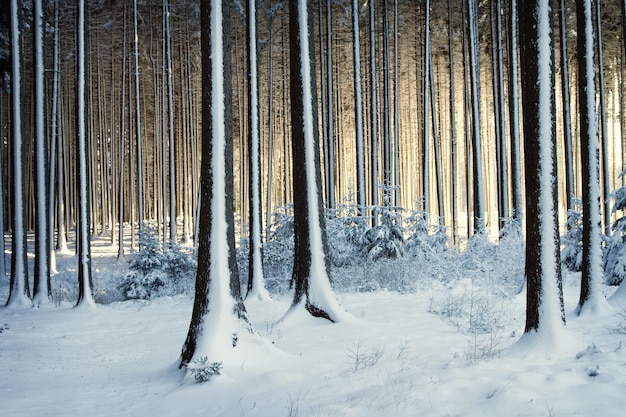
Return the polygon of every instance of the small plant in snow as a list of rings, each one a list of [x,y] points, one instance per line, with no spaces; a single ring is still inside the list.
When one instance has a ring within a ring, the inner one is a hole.
[[[566,226],[567,231],[561,238],[561,242],[563,246],[561,253],[561,262],[564,267],[573,272],[580,272],[582,267],[582,241],[583,233],[581,205],[582,204],[580,199],[574,199],[573,208],[568,211]]]
[[[362,369],[374,366],[377,364],[384,354],[384,347],[378,347],[366,348],[363,340],[360,339],[353,343],[348,349],[348,357],[350,360],[350,367],[352,372],[356,372]]]
[[[208,381],[215,375],[221,375],[222,366],[222,362],[215,362],[209,363],[207,356],[203,356],[196,360],[191,363],[193,364],[188,364],[187,368],[194,378],[197,383],[203,383]]]
[[[10,328],[8,323],[2,323],[4,324],[0,324],[0,334],[2,334],[2,333]]]

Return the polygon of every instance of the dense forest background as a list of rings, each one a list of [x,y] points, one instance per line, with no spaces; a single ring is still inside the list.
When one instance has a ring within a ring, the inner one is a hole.
[[[427,15],[424,1],[376,1],[373,21],[366,4],[361,4],[359,37],[365,149],[366,207],[385,204],[426,211],[431,223],[445,225],[453,239],[471,234],[474,205],[471,120],[468,45],[467,22],[478,24],[480,130],[485,199],[486,227],[496,236],[502,219],[513,217],[514,196],[510,97],[511,26],[508,0],[479,1],[475,17],[464,11],[465,2],[431,1]],[[87,1],[88,114],[91,167],[91,233],[112,233],[119,219],[136,225],[140,214],[163,225],[162,236],[166,236],[168,220],[173,213],[178,220],[177,241],[192,237],[198,192],[200,161],[200,50],[199,3],[185,0],[136,1],[91,1]],[[330,210],[356,203],[357,169],[354,44],[351,1],[320,1],[314,5],[314,25],[325,200]],[[47,139],[56,155],[50,155],[55,203],[55,229],[63,222],[64,230],[71,231],[76,221],[75,70],[76,7],[73,1],[44,1]],[[271,222],[270,213],[292,202],[291,165],[288,27],[286,3],[261,0],[258,7],[262,188],[266,223]],[[626,147],[624,140],[626,97],[623,6],[619,0],[602,1],[594,18],[601,49],[596,52],[601,112],[602,200],[620,185]],[[574,1],[553,2],[554,14],[560,211],[563,227],[567,210],[581,193],[580,154],[577,109],[576,23]],[[244,9],[239,1],[232,2],[232,70],[235,161],[235,209],[241,234],[246,234],[249,199],[246,26]],[[31,4],[21,1],[22,37],[22,127],[26,146],[27,228],[34,228],[35,196],[33,181],[34,78]],[[9,77],[9,13],[0,16],[0,68],[4,75],[0,97],[0,128],[3,184],[11,184],[11,95]],[[13,205],[6,185],[3,189],[5,231],[9,228]],[[571,159],[566,155],[566,127],[571,127]],[[573,191],[568,195],[567,167],[572,167]],[[571,116],[564,115],[565,91],[569,94]],[[58,59],[58,83],[55,88],[55,52]],[[568,79],[564,81],[563,63],[568,63]],[[58,109],[51,103],[58,87]],[[559,36],[564,21],[566,38]],[[3,1],[2,10],[8,10],[8,1]]]

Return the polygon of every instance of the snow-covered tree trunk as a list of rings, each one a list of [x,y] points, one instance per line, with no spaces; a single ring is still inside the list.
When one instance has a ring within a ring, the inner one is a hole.
[[[425,0],[424,47],[424,54],[423,69],[424,73],[423,90],[423,119],[422,168],[423,208],[425,213],[428,217],[430,210],[430,128],[430,85],[431,79],[430,74],[431,70],[429,56],[431,53],[430,28],[430,0]]]
[[[77,161],[76,177],[78,203],[77,224],[78,285],[78,295],[77,306],[95,304],[92,295],[93,284],[92,280],[90,234],[90,214],[89,187],[90,183],[89,164],[89,145],[87,127],[87,93],[86,84],[87,80],[86,57],[85,0],[78,0],[77,25],[77,102],[76,131]]]
[[[378,113],[377,96],[378,92],[377,85],[376,56],[376,36],[375,1],[368,2],[369,14],[370,55],[370,142],[370,178],[371,196],[370,203],[373,207],[378,205],[378,126]],[[375,214],[373,216],[373,225],[377,225],[377,218]]]
[[[557,186],[553,54],[550,1],[546,0],[522,1],[519,6],[520,51],[522,90],[523,120],[526,179],[525,183],[526,199],[526,258],[525,273],[527,281],[527,304],[525,333],[537,332],[554,342],[565,325],[560,260],[560,244],[557,209]]]
[[[486,225],[485,220],[485,205],[483,173],[480,116],[480,81],[478,33],[478,0],[468,0],[468,13],[469,37],[468,41],[469,49],[469,66],[471,90],[471,102],[472,110],[471,114],[472,140],[473,185],[474,217],[474,233],[483,233]]]
[[[519,118],[519,89],[518,85],[519,81],[518,68],[518,39],[517,0],[510,0],[509,23],[509,46],[508,50],[509,54],[509,107],[511,155],[511,171],[512,203],[513,205],[512,216],[521,226],[523,202],[522,201],[522,178],[520,133]]]
[[[596,110],[595,69],[594,60],[594,40],[592,19],[591,0],[576,0],[577,27],[578,37],[577,43],[578,63],[578,94],[579,98],[582,175],[583,232],[582,275],[580,299],[576,311],[579,315],[585,312],[597,314],[606,312],[608,306],[602,292],[602,282],[604,275],[602,264],[602,233],[601,222],[599,162],[598,120]]]
[[[327,160],[327,170],[326,174],[327,180],[327,187],[326,192],[327,198],[327,202],[326,206],[330,209],[335,209],[336,204],[335,199],[336,188],[335,173],[335,145],[334,108],[334,92],[333,69],[332,36],[332,0],[326,0],[326,38],[327,44],[326,48],[327,56],[326,64],[327,68],[327,80],[326,84],[327,92],[327,134],[326,136],[328,153],[324,156]]]
[[[508,169],[508,155],[506,143],[506,129],[505,94],[504,81],[502,43],[502,20],[501,16],[502,8],[500,0],[492,0],[491,8],[492,18],[492,41],[494,84],[496,133],[498,196],[499,225],[500,231],[506,225],[505,220],[510,217],[509,208],[509,191],[508,184],[509,180]]]
[[[59,34],[59,8],[58,1],[54,0],[54,23],[53,48],[52,103],[50,117],[50,146],[49,161],[48,190],[49,194],[48,203],[48,245],[50,256],[50,273],[57,273],[56,264],[56,251],[54,248],[54,216],[55,200],[54,195],[58,169],[56,165],[58,161],[57,154],[61,152],[59,137],[59,126],[58,122],[59,104]],[[58,233],[61,233],[61,226],[59,223],[58,228]]]
[[[356,200],[360,213],[365,214],[366,199],[365,164],[364,127],[363,116],[363,95],[362,90],[361,67],[360,36],[360,26],[359,22],[360,8],[359,0],[352,0],[353,47],[354,84],[355,96],[355,124],[356,146]]]
[[[457,244],[458,215],[457,194],[457,159],[456,116],[455,84],[454,79],[455,75],[454,54],[453,18],[452,9],[452,0],[448,0],[448,24],[449,72],[449,86],[450,126],[450,146],[451,192],[450,190],[451,200],[450,204],[451,210],[451,219],[452,225],[451,232],[453,245]]]
[[[138,26],[137,19],[138,15],[137,4],[137,0],[133,0],[133,7],[134,55],[135,107],[135,123],[136,157],[137,185],[138,192],[137,193],[138,223],[139,233],[143,232],[143,222],[144,218],[143,201],[143,156],[141,131],[142,127],[141,120],[141,110],[140,103],[141,99],[140,92],[138,50],[139,52]],[[120,223],[120,237],[122,234],[122,227]],[[122,242],[120,238],[120,247]]]
[[[560,30],[561,76],[562,96],[564,145],[565,169],[566,201],[568,210],[573,209],[573,200],[575,196],[573,150],[571,124],[571,108],[569,76],[567,37],[566,15],[565,0],[560,0],[559,12],[560,16]]]
[[[169,0],[164,0],[165,10],[164,14],[165,24],[165,50],[167,63],[166,70],[167,82],[168,130],[168,135],[169,189],[169,238],[171,244],[175,244],[177,237],[177,227],[176,220],[177,216],[176,207],[176,180],[175,157],[174,128],[174,112],[173,95],[171,43],[170,14]]]
[[[34,0],[33,20],[34,86],[35,91],[34,98],[34,111],[35,187],[35,213],[36,217],[35,226],[35,257],[33,291],[33,302],[37,305],[44,304],[50,301],[51,294],[50,281],[50,252],[48,224],[49,220],[48,213],[48,151],[45,121],[45,81],[44,77],[45,65],[43,30],[43,9],[41,0]]]
[[[210,362],[218,362],[231,357],[239,339],[243,334],[252,332],[241,296],[234,241],[233,178],[233,147],[229,4],[228,0],[201,0],[202,96],[202,150],[200,211],[198,237],[198,263],[193,311],[188,333],[182,349],[179,368],[185,367],[202,357],[207,357]]]
[[[315,71],[309,12],[306,0],[289,0],[290,62],[290,87],[292,102],[291,106],[294,207],[294,237],[295,243],[292,282],[295,286],[294,299],[289,313],[298,308],[306,308],[313,316],[325,318],[335,322],[343,319],[348,315],[338,303],[331,289],[324,214],[321,193],[321,178],[318,128]]]
[[[607,123],[604,72],[602,37],[602,29],[600,0],[595,1],[596,10],[595,17],[596,36],[598,73],[599,106],[601,134],[600,136],[601,168],[600,182],[602,191],[600,194],[602,211],[601,210],[604,227],[604,232],[607,236],[611,236],[611,225],[610,200],[609,195],[611,191],[609,171],[609,157]],[[599,134],[596,127],[597,136]]]
[[[28,277],[26,240],[24,171],[23,162],[25,158],[22,134],[21,105],[21,62],[20,31],[18,15],[19,9],[17,0],[11,0],[10,4],[11,22],[10,26],[11,48],[11,76],[13,141],[12,146],[13,151],[12,160],[13,177],[12,188],[13,212],[10,291],[6,306],[26,307],[31,305]]]
[[[259,108],[259,100],[258,91],[259,87],[258,70],[258,44],[256,11],[257,7],[257,0],[248,0],[246,4],[247,8],[247,39],[249,66],[248,99],[249,116],[248,129],[249,163],[250,167],[249,184],[250,189],[249,220],[249,252],[248,281],[246,298],[269,299],[269,294],[265,288],[262,255],[262,215],[261,192],[261,154]]]

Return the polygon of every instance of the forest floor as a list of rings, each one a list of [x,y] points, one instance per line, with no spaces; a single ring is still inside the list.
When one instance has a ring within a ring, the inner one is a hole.
[[[250,319],[264,342],[246,352],[250,360],[224,365],[223,374],[201,385],[183,376],[177,365],[190,320],[193,299],[188,295],[163,297],[148,301],[125,301],[76,310],[70,301],[60,298],[40,308],[20,309],[0,308],[0,414],[5,417],[84,416],[212,416],[312,417],[449,416],[623,416],[626,404],[626,313],[620,309],[601,317],[576,317],[571,314],[578,300],[579,274],[566,274],[563,282],[567,315],[567,341],[556,348],[539,347],[522,350],[518,342],[524,327],[525,291],[512,298],[487,298],[464,280],[446,286],[435,282],[414,293],[403,294],[387,291],[337,294],[340,302],[356,319],[337,324],[301,315],[276,325],[291,303],[288,294],[270,301],[246,303]],[[95,280],[119,275],[126,265],[117,261],[114,251],[102,242],[94,246],[93,264]],[[75,274],[76,257],[69,255],[58,255],[59,276]],[[0,277],[0,303],[4,303],[8,294],[8,277]]]

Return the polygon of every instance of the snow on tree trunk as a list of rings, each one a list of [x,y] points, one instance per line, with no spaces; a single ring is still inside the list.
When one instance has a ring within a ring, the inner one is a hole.
[[[248,86],[249,98],[248,102],[249,110],[249,147],[250,173],[249,178],[250,184],[249,247],[249,274],[246,298],[254,298],[265,300],[270,298],[269,294],[264,285],[264,277],[262,257],[262,226],[260,149],[258,80],[257,33],[256,13],[257,5],[257,0],[247,0],[248,32],[249,81]]]
[[[35,185],[35,255],[33,289],[33,301],[35,305],[47,304],[51,299],[50,277],[50,260],[48,198],[48,151],[45,120],[45,81],[44,77],[45,65],[43,30],[43,12],[41,0],[35,0],[33,14],[34,94],[34,133]]]
[[[521,339],[548,348],[553,348],[565,332],[565,320],[563,304],[558,232],[555,133],[555,110],[551,17],[549,0],[538,0],[520,3],[519,10],[523,116],[524,124],[524,142],[526,177],[526,255],[527,305],[525,335]]]
[[[480,116],[480,81],[478,33],[478,0],[468,0],[469,51],[472,116],[471,121],[472,135],[473,188],[474,208],[474,233],[484,233],[486,224],[485,221],[485,204],[483,174]]]
[[[79,0],[78,4],[77,23],[77,58],[78,62],[77,75],[77,126],[76,130],[77,158],[76,183],[78,187],[77,248],[78,262],[78,276],[79,292],[76,306],[91,306],[95,305],[92,295],[92,279],[91,262],[89,200],[89,186],[90,182],[88,160],[88,136],[87,132],[86,67],[85,14],[85,0]]]
[[[237,349],[245,336],[253,334],[241,296],[234,246],[233,185],[233,163],[232,112],[230,51],[229,2],[224,0],[202,0],[201,5],[202,85],[202,152],[200,209],[198,239],[198,264],[193,312],[186,340],[182,349],[179,367],[188,367],[205,356],[210,362],[224,362],[225,368],[231,363],[240,364],[245,355],[241,348]]]
[[[582,197],[583,207],[583,244],[582,277],[580,299],[575,313],[606,314],[610,310],[602,292],[602,282],[604,275],[602,264],[603,251],[602,246],[602,238],[600,197],[598,121],[596,107],[595,70],[594,61],[594,39],[590,0],[576,0],[578,39],[578,89],[580,112],[580,124],[581,148],[587,150],[581,152],[583,189]]]
[[[353,43],[354,86],[355,94],[355,116],[356,150],[356,163],[357,203],[360,213],[365,214],[365,208],[366,204],[365,197],[366,193],[365,168],[364,126],[363,123],[363,100],[362,91],[361,68],[360,36],[359,15],[359,0],[352,0]]]
[[[20,36],[18,14],[19,10],[17,0],[11,0],[10,4],[11,22],[11,56],[12,70],[11,74],[13,143],[12,186],[13,208],[12,237],[12,254],[10,288],[9,296],[6,306],[11,307],[31,307],[30,292],[28,281],[25,214],[25,195],[23,165],[24,155],[24,145],[22,136],[21,105],[21,54],[19,42]]]
[[[314,316],[326,318],[334,322],[347,319],[349,316],[337,301],[330,286],[329,267],[322,202],[320,197],[321,181],[318,129],[314,65],[312,52],[307,4],[307,0],[290,0],[289,5],[290,51],[290,75],[292,105],[291,109],[292,127],[294,210],[294,237],[295,243],[292,281],[295,285],[294,301],[286,316],[302,306]]]
[[[509,43],[509,102],[510,124],[511,160],[511,178],[513,209],[512,215],[514,219],[518,221],[521,227],[522,215],[522,185],[519,116],[518,59],[517,0],[510,0]]]

